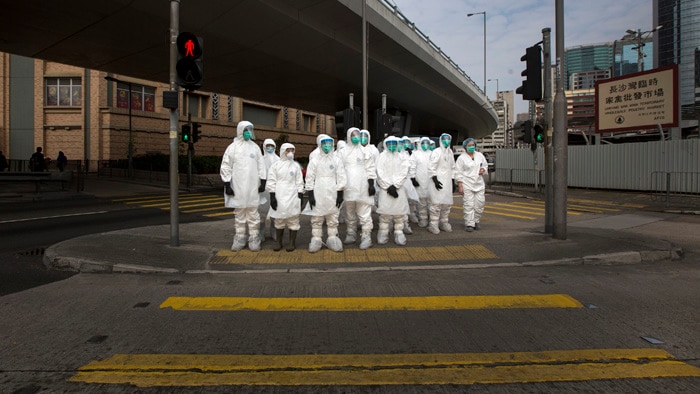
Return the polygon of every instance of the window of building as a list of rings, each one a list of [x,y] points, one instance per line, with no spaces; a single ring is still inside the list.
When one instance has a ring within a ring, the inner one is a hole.
[[[311,133],[315,130],[315,116],[311,115],[304,114],[303,117],[303,131]]]
[[[129,109],[129,86],[131,86],[131,109],[142,111],[155,112],[155,88],[136,84],[117,83],[117,102],[116,104],[117,108],[122,108]]]
[[[263,125],[273,127],[277,127],[277,119],[279,111],[278,109],[244,103],[243,106],[243,114],[242,119],[252,122],[255,125]]]
[[[78,107],[82,106],[82,89],[81,78],[45,78],[46,98],[46,106],[67,107]]]
[[[183,108],[181,114],[186,115],[190,115],[193,117],[206,118],[207,112],[207,107],[210,97],[196,94],[190,94],[184,91]]]

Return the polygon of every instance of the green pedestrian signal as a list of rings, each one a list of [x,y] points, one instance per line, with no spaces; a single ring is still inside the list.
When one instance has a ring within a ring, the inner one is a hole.
[[[542,126],[538,124],[537,124],[533,127],[534,133],[533,138],[533,142],[538,143],[544,143],[545,139],[544,130]]]
[[[182,142],[189,143],[191,142],[191,126],[188,124],[184,124],[186,125],[182,125],[181,132],[181,136]]]

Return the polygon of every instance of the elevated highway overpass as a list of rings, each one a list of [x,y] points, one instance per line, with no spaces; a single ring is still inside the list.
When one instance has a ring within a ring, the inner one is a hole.
[[[192,32],[204,38],[204,82],[202,90],[223,93],[274,104],[294,107],[330,115],[348,106],[348,93],[355,93],[355,105],[362,105],[362,1],[356,0],[181,0],[178,30]],[[0,51],[166,83],[169,79],[169,48],[170,2],[166,0],[66,0],[56,1],[34,0],[0,0]],[[367,0],[365,13],[368,26],[368,110],[381,108],[381,94],[387,94],[387,106],[411,113],[411,132],[433,135],[449,130],[458,138],[486,136],[497,128],[497,114],[481,89],[445,54],[399,12],[383,0]]]

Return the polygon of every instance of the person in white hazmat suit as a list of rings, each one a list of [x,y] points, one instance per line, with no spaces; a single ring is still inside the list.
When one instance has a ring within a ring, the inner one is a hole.
[[[311,216],[311,239],[308,250],[311,254],[317,252],[322,248],[323,223],[326,223],[328,236],[326,242],[329,249],[338,252],[343,250],[342,242],[338,236],[338,222],[339,208],[343,202],[343,196],[346,183],[346,173],[341,159],[333,151],[333,139],[325,134],[320,134],[317,138],[317,144],[320,149],[318,154],[310,160],[307,168],[305,186],[308,196],[308,203],[302,213]]]
[[[415,206],[419,199],[419,197],[415,188],[419,184],[415,177],[416,177],[416,162],[412,155],[413,145],[409,137],[403,137],[400,142],[403,147],[399,149],[401,154],[409,163],[409,172],[408,176],[410,182],[404,182],[404,188],[407,194],[409,205],[409,210],[406,220],[404,222],[404,232],[407,234],[413,234],[413,231],[410,226],[411,222],[415,223],[419,222],[415,214]]]
[[[488,169],[488,162],[481,152],[476,151],[477,143],[474,138],[466,138],[462,144],[465,150],[456,160],[455,171],[455,179],[457,183],[459,193],[462,194],[463,202],[463,216],[466,231],[471,232],[480,229],[479,223],[484,209],[485,201],[485,183],[483,175]]]
[[[273,249],[277,251],[282,249],[284,229],[290,229],[289,240],[286,250],[291,251],[296,250],[296,238],[300,225],[301,206],[304,189],[304,183],[300,165],[294,159],[295,148],[293,144],[283,143],[280,149],[281,158],[273,164],[268,173],[266,188],[270,195],[270,215],[274,220],[276,236],[276,243]]]
[[[374,161],[370,154],[360,143],[360,129],[352,127],[347,130],[347,139],[346,146],[338,152],[346,172],[346,184],[344,192],[344,198],[346,233],[345,244],[352,244],[356,242],[357,236],[356,232],[358,219],[361,227],[360,249],[366,249],[372,246],[371,235],[373,224],[371,215],[375,192],[374,180],[376,176],[376,169]]]
[[[362,147],[366,149],[375,162],[375,164],[379,155],[379,151],[375,145],[370,143],[370,132],[363,128],[360,132],[360,143]]]
[[[263,157],[267,174],[274,163],[280,160],[280,156],[275,153],[276,148],[276,144],[274,140],[268,138],[263,141]],[[261,229],[264,238],[269,238],[275,239],[276,232],[272,229],[271,219],[269,207],[269,193],[266,189],[262,196],[267,202],[260,205],[260,212],[265,212],[265,217],[264,224]]]
[[[224,202],[226,207],[234,208],[235,220],[235,233],[231,250],[238,251],[246,246],[246,225],[249,232],[248,246],[251,251],[260,251],[261,240],[259,232],[260,228],[260,217],[258,209],[260,204],[266,202],[259,195],[265,190],[266,172],[262,153],[259,147],[254,141],[254,128],[252,123],[247,121],[240,121],[237,127],[237,135],[224,153],[220,169],[220,175],[224,185]]]
[[[415,188],[419,198],[417,204],[418,225],[423,228],[427,227],[428,223],[429,189],[433,184],[428,173],[430,158],[430,138],[426,137],[421,137],[417,149],[413,150],[412,156],[416,164],[416,174],[415,178],[418,184]]]
[[[452,188],[452,182],[454,175],[455,163],[453,151],[450,147],[451,141],[451,136],[444,132],[439,139],[439,144],[431,154],[430,159],[429,174],[434,186],[429,188],[430,202],[430,215],[428,231],[434,234],[439,234],[440,231],[451,232],[452,230],[449,220],[450,209],[453,203]]]
[[[390,136],[384,140],[384,149],[377,159],[377,183],[379,187],[377,212],[379,216],[379,227],[377,238],[378,244],[387,244],[389,235],[390,224],[393,220],[394,230],[394,242],[398,245],[406,245],[406,238],[404,231],[404,224],[408,210],[408,201],[406,193],[403,187],[409,176],[410,165],[398,151],[400,141],[397,137]]]

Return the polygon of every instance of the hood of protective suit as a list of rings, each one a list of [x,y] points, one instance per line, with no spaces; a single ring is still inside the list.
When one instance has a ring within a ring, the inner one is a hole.
[[[326,139],[330,139],[334,141],[335,141],[333,138],[326,134],[319,134],[316,139],[318,149],[320,153],[324,153],[321,147],[321,141]],[[335,150],[333,148],[329,153],[329,154],[333,152]]]
[[[338,151],[346,147],[346,145],[351,145],[349,144],[345,144],[347,143],[343,140],[339,140],[336,144],[336,150]]]
[[[240,121],[237,126],[237,137],[240,137],[240,139],[243,139],[243,135],[244,129],[248,126],[254,127],[252,123],[248,121]],[[251,140],[252,140],[256,139],[255,138],[254,128],[251,136]]]
[[[396,141],[397,145],[397,146],[401,144],[401,140],[399,138],[392,136],[390,136],[386,138],[383,143],[384,149],[387,153],[398,153],[399,151],[398,149],[394,152],[389,151],[387,148],[387,142],[392,141]]]
[[[368,146],[371,142],[371,136],[369,131],[365,129],[361,129],[363,130],[360,130],[360,133],[361,139],[364,135],[367,139],[367,144]]]
[[[274,141],[274,140],[268,138],[264,140],[263,145],[263,154],[267,155],[268,154],[265,148],[268,145],[272,145],[276,148],[277,147],[275,142]],[[274,152],[273,153],[274,155]]]
[[[352,127],[348,129],[346,135],[346,143],[352,147],[351,136],[353,132],[357,132],[359,138],[361,135],[361,131],[359,128],[355,127]]]
[[[280,148],[280,155],[281,160],[289,160],[286,155],[286,150],[292,148],[290,149],[295,149],[295,147],[293,144],[289,143],[283,143]]]

